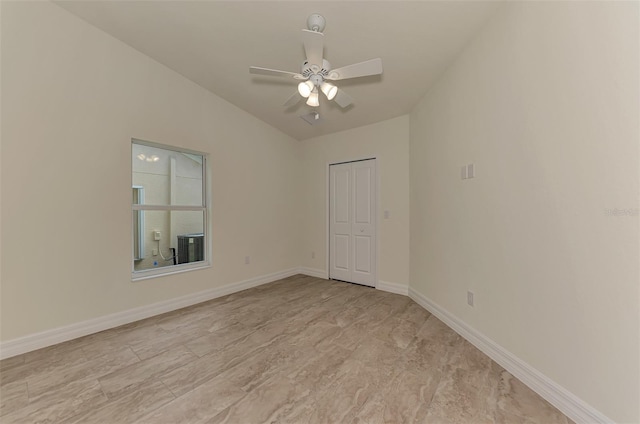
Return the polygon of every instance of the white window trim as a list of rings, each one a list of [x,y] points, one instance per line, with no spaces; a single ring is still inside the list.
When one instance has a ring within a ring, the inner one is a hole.
[[[203,158],[202,168],[203,172],[202,187],[202,192],[203,206],[177,205],[160,205],[132,204],[132,211],[136,210],[161,211],[201,211],[203,214],[203,227],[205,247],[205,257],[203,261],[194,262],[144,270],[135,271],[133,253],[131,256],[131,264],[132,282],[176,274],[196,270],[211,268],[211,252],[212,242],[210,236],[211,232],[209,215],[211,200],[208,194],[208,188],[210,184],[209,154],[203,152],[156,143],[132,138],[132,149],[134,144],[142,145],[152,147],[183,153],[197,155]],[[133,178],[133,169],[131,169],[131,174]],[[133,240],[133,231],[131,231]]]
[[[137,228],[138,228],[137,234],[134,234],[134,238],[137,237],[138,243],[139,248],[137,253],[139,254],[137,258],[135,256],[133,259],[134,261],[143,259],[145,254],[144,226],[144,215],[139,213],[138,218]],[[135,185],[131,188],[138,190],[138,194],[139,204],[144,204],[144,195],[145,191],[143,186]],[[135,247],[135,239],[134,241],[134,245]],[[134,248],[134,254],[136,253]],[[135,208],[132,210],[136,210]]]

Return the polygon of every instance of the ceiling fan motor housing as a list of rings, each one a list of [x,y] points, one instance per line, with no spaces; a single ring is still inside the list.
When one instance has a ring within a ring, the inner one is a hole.
[[[305,78],[309,78],[315,74],[322,76],[323,78],[327,76],[331,70],[331,66],[330,62],[323,58],[323,65],[321,69],[316,65],[311,65],[305,60],[302,65],[301,69],[301,73]]]

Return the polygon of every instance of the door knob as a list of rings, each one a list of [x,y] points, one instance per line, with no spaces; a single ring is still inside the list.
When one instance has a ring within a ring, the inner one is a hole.
[[[364,232],[364,228],[361,228],[360,231],[361,233]]]

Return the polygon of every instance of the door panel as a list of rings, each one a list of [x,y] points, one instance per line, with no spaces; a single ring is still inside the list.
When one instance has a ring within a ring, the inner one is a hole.
[[[329,247],[330,251],[330,277],[332,278],[349,281],[351,277],[351,266],[352,262],[350,253],[352,249],[351,244],[351,224],[350,220],[351,214],[351,170],[348,164],[330,166],[330,243]]]
[[[376,212],[375,197],[376,191],[375,160],[360,161],[335,165],[330,166],[330,270],[330,278],[338,279],[367,285],[375,286],[376,280],[375,272],[376,268]]]
[[[352,235],[354,239],[352,243],[354,263],[352,271],[352,281],[357,283],[375,286],[376,279],[375,274],[375,221],[375,160],[352,162],[353,188],[352,200],[353,202],[354,216],[352,224]]]
[[[358,223],[371,224],[371,210],[370,206],[371,188],[371,172],[370,168],[354,168],[355,201],[354,205],[355,209],[355,222]]]
[[[371,247],[371,240],[369,236],[355,236],[355,250],[356,254],[355,259],[355,265],[354,270],[360,272],[368,273],[371,272],[371,263],[370,259]]]
[[[334,203],[335,205],[335,222],[349,224],[349,217],[350,209],[349,211],[350,181],[350,169],[337,169],[335,175],[334,189],[335,195]]]
[[[350,267],[349,262],[349,249],[350,251],[349,242],[349,235],[341,234],[337,234],[335,237],[334,251],[335,253],[334,257],[336,270],[337,269],[348,272]]]

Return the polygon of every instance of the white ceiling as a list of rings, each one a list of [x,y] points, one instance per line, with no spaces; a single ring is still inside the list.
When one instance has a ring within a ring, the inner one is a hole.
[[[299,1],[75,1],[59,0],[57,4],[69,11],[209,90],[240,108],[299,140],[369,124],[409,113],[465,45],[497,9],[501,1]],[[353,98],[355,103],[344,110],[320,95],[320,108],[312,108],[302,102],[285,110],[283,103],[296,89],[296,80],[248,74],[249,65],[299,72],[304,55],[300,29],[306,28],[306,18],[313,13],[321,13],[326,19],[324,56],[335,68],[378,57],[383,61],[383,75],[335,82]],[[322,118],[320,124],[312,126],[299,117],[317,109]]]

